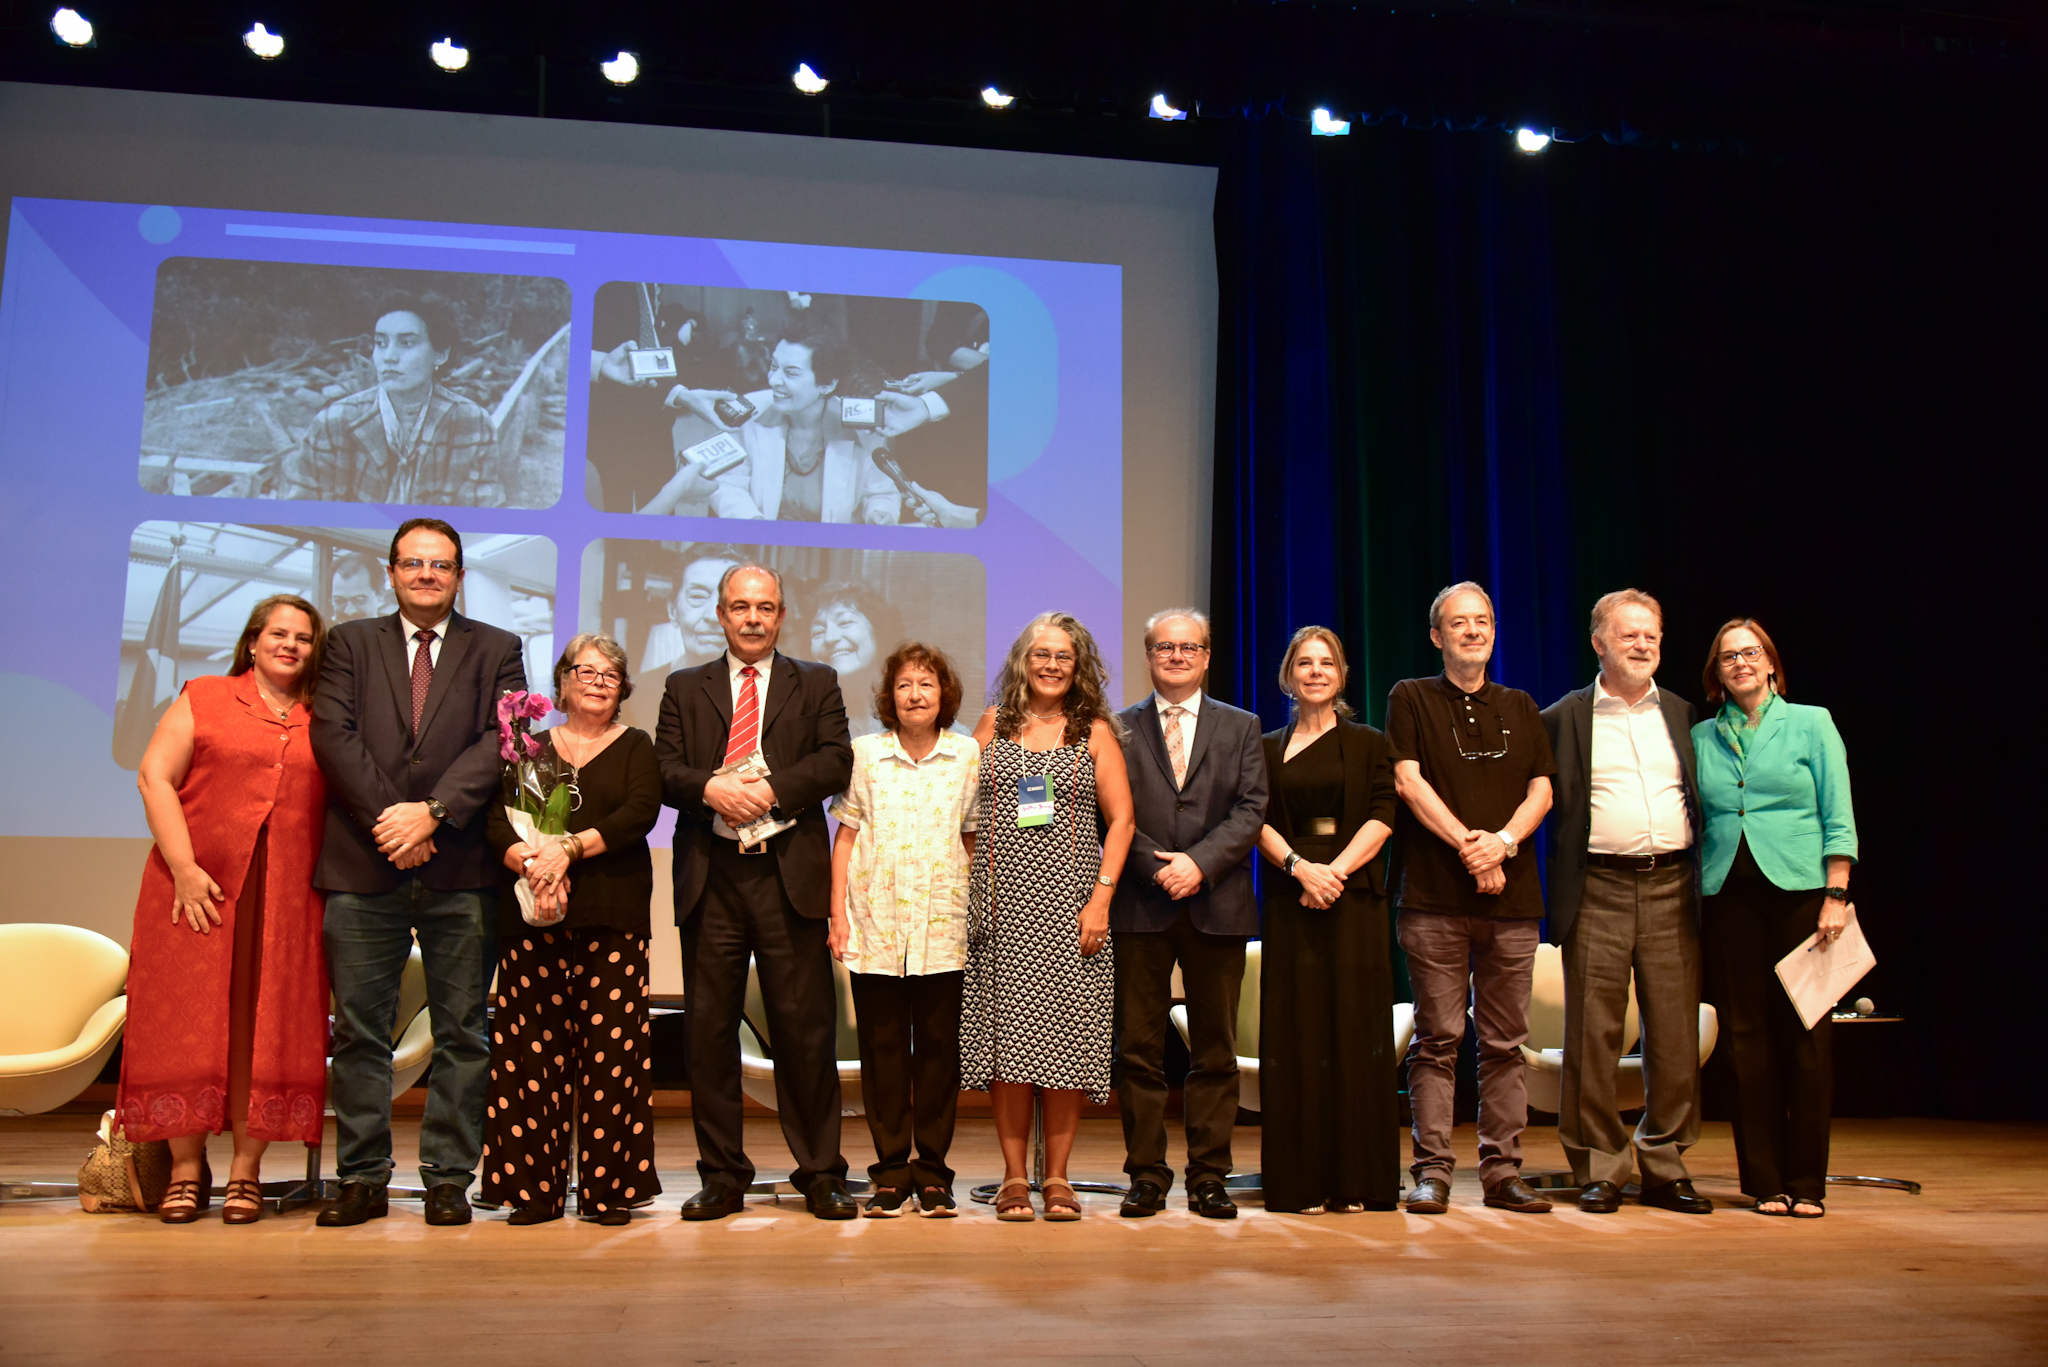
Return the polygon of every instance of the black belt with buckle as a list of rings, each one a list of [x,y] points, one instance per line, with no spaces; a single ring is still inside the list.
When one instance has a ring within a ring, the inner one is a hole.
[[[1693,851],[1686,850],[1646,855],[1622,855],[1588,852],[1587,861],[1590,866],[1640,873],[1646,873],[1693,861]]]

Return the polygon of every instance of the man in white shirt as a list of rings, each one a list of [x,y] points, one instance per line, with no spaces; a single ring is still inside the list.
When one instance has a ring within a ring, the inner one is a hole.
[[[1662,609],[1649,594],[1628,588],[1602,596],[1592,610],[1591,639],[1601,670],[1592,685],[1566,695],[1542,713],[1557,763],[1551,833],[1549,916],[1563,953],[1568,1007],[1558,1130],[1588,1213],[1613,1213],[1634,1168],[1641,1168],[1642,1204],[1693,1214],[1711,1214],[1712,1204],[1694,1191],[1682,1156],[1699,1132],[1698,1029],[1700,966],[1695,850],[1699,825],[1691,704],[1657,687],[1654,676],[1661,659]],[[1641,1021],[1646,1105],[1631,1144],[1614,1099],[1632,969]]]

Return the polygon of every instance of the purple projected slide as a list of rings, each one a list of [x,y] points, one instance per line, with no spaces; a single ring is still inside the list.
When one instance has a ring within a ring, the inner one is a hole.
[[[578,625],[625,629],[637,687],[653,697],[673,660],[687,660],[686,547],[732,545],[801,571],[807,601],[781,644],[790,654],[843,661],[859,684],[880,632],[926,638],[956,654],[978,688],[1028,616],[1055,607],[1087,621],[1121,673],[1121,270],[1109,265],[766,243],[16,198],[0,287],[0,471],[11,628],[0,640],[0,705],[14,722],[0,835],[147,836],[132,774],[138,744],[183,681],[224,671],[240,619],[267,593],[297,591],[340,618],[391,610],[378,570],[390,532],[409,515],[443,516],[463,532],[471,568],[462,609],[525,636],[531,684]]]

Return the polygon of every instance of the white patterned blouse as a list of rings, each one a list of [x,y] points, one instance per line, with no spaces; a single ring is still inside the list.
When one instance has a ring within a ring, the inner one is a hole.
[[[831,803],[829,814],[858,831],[847,878],[848,949],[843,961],[850,972],[903,977],[961,971],[965,965],[969,863],[961,834],[975,831],[979,749],[972,737],[941,731],[930,754],[913,761],[892,731],[855,737],[853,768],[847,791]]]

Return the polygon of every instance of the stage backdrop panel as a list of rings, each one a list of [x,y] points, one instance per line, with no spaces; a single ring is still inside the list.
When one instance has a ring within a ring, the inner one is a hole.
[[[0,805],[0,854],[28,885],[78,892],[0,913],[74,920],[123,936],[140,855],[119,854],[125,893],[81,877],[79,843],[147,836],[128,763],[182,680],[223,666],[236,618],[261,594],[288,585],[340,616],[390,611],[383,548],[407,516],[444,516],[463,532],[473,570],[466,607],[527,637],[529,673],[546,685],[557,597],[599,622],[622,616],[643,689],[659,691],[661,625],[680,643],[672,585],[683,544],[740,545],[789,571],[796,611],[786,649],[844,662],[851,685],[896,632],[933,639],[961,661],[977,703],[992,659],[1031,615],[1056,606],[1095,626],[1119,692],[1144,692],[1143,670],[1126,677],[1136,622],[1162,602],[1200,600],[1213,339],[1210,170],[666,129],[594,129],[542,121],[0,86],[0,191],[8,195],[0,295],[0,491],[10,572],[9,630],[0,634],[0,704],[23,722]],[[749,447],[748,498],[653,512],[608,492],[609,463],[663,467],[714,438]],[[799,480],[838,442],[855,454],[861,499],[773,499],[773,469]],[[828,399],[828,433],[769,452],[805,383]],[[665,406],[682,382],[709,394],[754,395],[755,413],[704,418],[702,400]],[[658,409],[641,434],[605,432],[605,404],[652,398]],[[653,335],[621,335],[601,307],[641,289]],[[306,476],[345,450],[384,476],[356,486]],[[673,354],[621,379],[614,352],[652,340]],[[816,365],[775,367],[777,334],[801,330]],[[495,561],[530,553],[547,564],[495,583]],[[422,473],[437,460],[460,469],[453,483]],[[623,565],[639,579],[624,596],[609,576]]]

